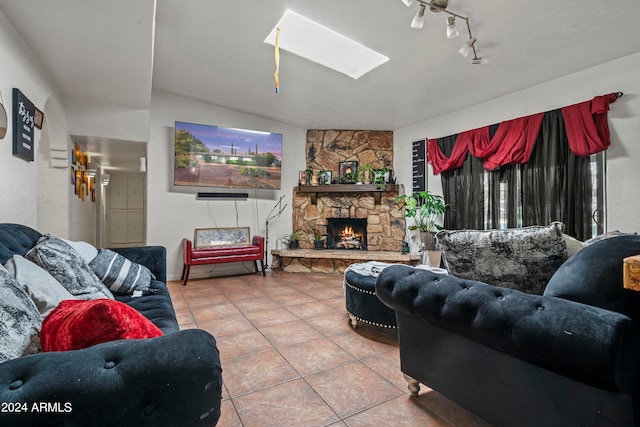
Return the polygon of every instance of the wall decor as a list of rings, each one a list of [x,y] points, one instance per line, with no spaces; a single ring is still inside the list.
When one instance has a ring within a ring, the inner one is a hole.
[[[346,161],[344,162],[339,162],[339,183],[354,183],[357,178],[357,173],[358,161]]]
[[[307,179],[308,175],[306,170],[304,171],[299,171],[299,185],[308,185],[310,184]]]
[[[44,115],[43,112],[36,107],[34,107],[34,126],[39,129],[42,129],[43,119]]]
[[[3,104],[3,101],[1,91],[0,94],[0,139],[4,138],[6,134],[8,122],[7,121],[7,116],[5,108]]]
[[[33,132],[35,121],[35,105],[18,89],[13,87],[13,147],[12,154],[27,161],[34,161],[34,132]]]
[[[412,189],[413,193],[417,193],[421,191],[425,191],[427,189],[426,166],[426,139],[412,142],[412,175],[413,173]]]
[[[216,246],[245,245],[250,244],[250,231],[249,227],[229,227],[227,228],[203,228],[195,229],[194,236],[194,247],[197,248]]]

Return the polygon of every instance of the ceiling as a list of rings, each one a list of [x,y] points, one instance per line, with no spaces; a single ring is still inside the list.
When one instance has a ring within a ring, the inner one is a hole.
[[[451,0],[448,9],[469,17],[479,56],[490,58],[490,65],[474,65],[456,52],[466,39],[460,20],[461,37],[450,41],[445,36],[445,14],[426,12],[424,29],[415,31],[409,25],[418,5],[406,8],[401,0],[256,0],[234,1],[189,0],[46,0],[0,0],[0,8],[20,33],[64,96],[148,108],[152,88],[303,128],[329,129],[333,128],[394,130],[640,51],[637,24],[640,20],[640,3],[636,0],[601,1],[591,0],[538,0],[534,2]],[[262,42],[288,8],[351,38],[391,58],[387,63],[356,80],[281,50],[280,54],[280,93],[274,93],[274,48]],[[109,140],[97,144],[105,153],[111,150]],[[118,150],[126,150],[126,144],[115,144]]]

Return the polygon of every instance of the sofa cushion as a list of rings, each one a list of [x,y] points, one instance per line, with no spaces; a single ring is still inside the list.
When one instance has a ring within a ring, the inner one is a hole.
[[[0,362],[20,357],[28,354],[37,353],[40,349],[38,334],[42,321],[42,317],[32,300],[13,277],[4,269],[0,269]]]
[[[65,351],[86,348],[100,343],[122,339],[132,339],[151,338],[163,335],[162,331],[149,320],[132,308],[122,302],[106,299],[97,299],[95,300],[69,300],[61,302],[44,320],[40,334],[40,339],[43,351]]]
[[[96,257],[98,253],[98,249],[91,244],[87,242],[83,241],[73,241],[65,239],[61,239],[66,243],[74,249],[75,249],[78,254],[88,263]]]
[[[81,299],[89,299],[106,298],[113,299],[113,295],[94,273],[84,259],[70,246],[61,239],[50,235],[45,235],[38,242],[24,257],[37,264],[46,270],[73,295]]]
[[[451,275],[466,279],[479,281],[498,286],[511,288],[534,294],[542,294],[548,281],[554,273],[567,258],[566,245],[562,236],[564,225],[559,222],[554,222],[548,226],[533,226],[516,229],[492,230],[445,230],[436,234],[442,250],[444,264]]]
[[[133,262],[121,255],[109,249],[100,249],[97,255],[89,264],[91,268],[98,277],[112,292],[123,293],[132,293],[137,290],[143,292],[148,291],[151,280],[155,278],[147,267],[141,265]]]
[[[45,316],[58,305],[61,301],[69,299],[77,299],[65,289],[57,280],[46,271],[36,264],[19,255],[14,255],[7,263],[7,268],[16,280],[29,295],[41,314]]]
[[[543,295],[559,297],[625,314],[640,321],[640,292],[624,289],[623,284],[623,258],[630,256],[640,254],[640,235],[622,235],[596,241],[583,249],[564,263],[551,278]]]

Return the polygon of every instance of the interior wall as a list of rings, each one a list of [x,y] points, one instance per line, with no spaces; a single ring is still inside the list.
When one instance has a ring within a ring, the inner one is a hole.
[[[4,14],[0,10],[0,52],[2,52],[2,64],[0,68],[0,90],[8,117],[7,135],[0,142],[0,201],[0,222],[14,222],[24,224],[44,232],[64,233],[67,227],[47,223],[39,224],[38,208],[40,197],[45,196],[52,200],[49,215],[67,219],[70,217],[68,199],[65,192],[68,188],[69,172],[62,173],[49,167],[47,158],[40,145],[41,131],[34,128],[34,162],[28,162],[12,155],[13,116],[12,107],[12,88],[19,88],[41,111],[50,96],[60,97],[57,89],[26,44],[19,36]],[[40,186],[46,182],[46,188]]]
[[[66,97],[65,103],[69,120],[69,133],[73,135],[90,136],[128,141],[148,141],[149,135],[149,110],[130,107],[122,105],[117,105],[76,98]]]
[[[599,95],[620,91],[625,94],[612,105],[608,115],[611,134],[611,146],[607,151],[607,230],[619,230],[629,232],[640,231],[638,216],[640,209],[640,193],[635,189],[640,181],[640,140],[640,96],[637,73],[640,68],[640,53],[619,59],[481,104],[470,107],[407,127],[396,130],[394,134],[395,171],[399,183],[403,184],[406,192],[412,193],[412,172],[411,165],[413,141],[428,138],[437,138],[523,116],[555,109],[587,100]],[[434,176],[431,166],[427,166],[427,187],[432,193],[443,194],[440,176]]]
[[[268,250],[274,249],[277,238],[291,232],[292,216],[292,189],[297,183],[299,170],[304,170],[306,130],[262,118],[162,92],[154,91],[152,95],[147,166],[147,244],[165,246],[167,250],[167,273],[170,280],[179,279],[182,269],[182,255],[181,242],[183,238],[193,239],[195,228],[249,226],[252,235],[258,234],[265,235],[265,221],[281,196],[285,196],[281,206],[287,205],[283,213],[269,223]],[[170,192],[173,163],[173,142],[175,121],[180,121],[283,133],[283,160],[281,190],[275,192],[272,198],[255,197],[260,193],[249,189],[249,198],[245,200],[197,200],[194,193]],[[253,262],[242,265],[223,264],[193,267],[189,278],[224,275],[236,270],[253,271]],[[272,263],[269,255],[267,262]]]

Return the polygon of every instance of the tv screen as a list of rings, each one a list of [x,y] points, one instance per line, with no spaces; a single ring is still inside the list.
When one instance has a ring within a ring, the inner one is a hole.
[[[281,189],[282,134],[175,121],[174,157],[174,186],[261,189]]]

